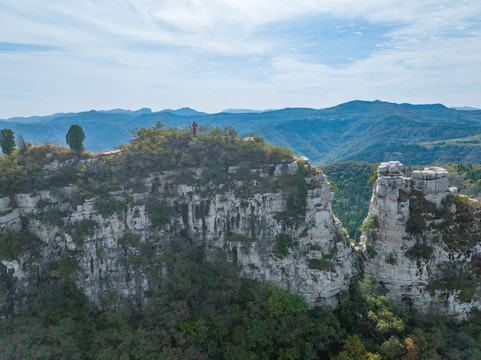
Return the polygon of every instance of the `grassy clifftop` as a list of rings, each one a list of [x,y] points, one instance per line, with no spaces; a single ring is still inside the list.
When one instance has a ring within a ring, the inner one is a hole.
[[[254,168],[263,164],[276,164],[293,160],[292,152],[285,148],[270,146],[260,137],[242,137],[232,128],[214,128],[200,127],[197,136],[193,136],[189,128],[181,129],[164,126],[159,122],[154,128],[140,128],[134,132],[134,137],[129,144],[118,147],[116,151],[96,154],[74,152],[63,146],[51,145],[40,145],[21,150],[17,149],[11,156],[0,157],[0,197],[22,192],[29,192],[56,187],[75,185],[91,192],[102,191],[112,191],[129,179],[157,172],[174,169],[186,169],[194,167],[217,167],[242,166],[248,168]]]

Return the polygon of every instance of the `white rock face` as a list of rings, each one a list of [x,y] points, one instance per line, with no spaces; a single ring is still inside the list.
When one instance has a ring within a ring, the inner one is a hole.
[[[446,279],[445,271],[448,268],[461,274],[471,271],[471,261],[481,255],[481,239],[477,233],[469,234],[465,240],[456,239],[456,231],[461,225],[456,222],[460,209],[456,209],[455,200],[452,196],[458,189],[448,189],[448,173],[444,168],[433,167],[413,172],[412,178],[403,177],[400,171],[403,165],[398,162],[390,162],[379,165],[377,180],[374,186],[368,217],[364,223],[370,222],[372,226],[364,231],[361,238],[361,243],[364,249],[364,265],[365,273],[381,283],[388,291],[387,296],[398,301],[410,299],[416,307],[423,311],[444,311],[462,318],[472,309],[481,306],[479,290],[472,296],[467,296],[463,287],[479,287],[479,282],[461,286],[462,278],[454,284]]]
[[[124,212],[104,218],[98,212],[99,197],[91,197],[78,206],[71,205],[75,189],[68,187],[54,193],[43,191],[38,194],[20,194],[15,196],[16,208],[10,213],[0,218],[0,226],[20,230],[23,218],[29,229],[45,243],[41,250],[42,256],[27,267],[15,266],[13,276],[19,280],[19,286],[26,286],[29,273],[41,269],[45,263],[56,260],[68,253],[75,252],[80,269],[75,276],[76,283],[87,295],[93,304],[103,307],[106,299],[113,293],[127,299],[142,300],[154,281],[150,273],[155,266],[161,267],[163,276],[167,271],[162,261],[164,251],[180,236],[186,237],[194,245],[202,246],[205,250],[222,249],[229,259],[239,263],[241,276],[275,284],[304,297],[311,305],[320,304],[336,305],[338,294],[348,289],[350,280],[355,272],[351,246],[331,208],[333,196],[329,183],[324,175],[317,173],[305,177],[308,188],[305,220],[291,224],[276,219],[285,209],[290,190],[281,188],[278,192],[261,192],[256,189],[257,180],[236,181],[233,187],[222,185],[213,190],[212,185],[195,186],[174,178],[179,172],[170,171],[162,174],[153,174],[142,180],[146,192],[136,193],[128,186],[109,195],[126,203]],[[175,214],[163,228],[152,228],[147,205],[150,200],[164,201],[175,210]],[[295,163],[268,166],[250,171],[275,182],[286,176],[294,177],[299,166]],[[289,235],[293,241],[285,257],[276,256],[276,236],[281,233]],[[143,244],[150,244],[154,250],[155,264],[134,262],[141,254]],[[45,220],[47,210],[61,211],[61,226]],[[76,242],[75,231],[81,224],[94,227],[83,235],[83,244]],[[140,244],[131,245],[123,243],[126,234],[136,235]],[[256,190],[247,195],[238,195],[243,186]],[[201,177],[202,169],[191,169],[193,178]],[[9,200],[1,199],[0,204],[5,208],[10,204]],[[27,253],[18,262],[27,262]],[[228,173],[235,173],[239,169],[231,168]]]

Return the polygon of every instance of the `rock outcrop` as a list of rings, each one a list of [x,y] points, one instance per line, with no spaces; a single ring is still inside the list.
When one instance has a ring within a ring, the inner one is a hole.
[[[395,300],[412,302],[419,310],[448,312],[462,318],[472,309],[481,306],[480,288],[481,280],[481,248],[480,207],[477,201],[456,194],[456,188],[448,188],[448,173],[444,168],[432,167],[419,171],[413,171],[411,179],[402,175],[403,166],[398,162],[387,162],[379,166],[368,215],[363,224],[364,229],[361,241],[364,253],[364,271],[384,286],[387,291],[387,296]]]
[[[413,172],[410,178],[402,176],[403,165],[398,162],[382,163],[379,167],[368,216],[364,222],[361,242],[362,260],[354,254],[347,235],[330,209],[333,194],[326,177],[314,168],[301,161],[250,169],[243,167],[207,169],[197,168],[166,171],[128,180],[114,191],[89,192],[79,187],[71,186],[0,198],[0,233],[14,240],[6,245],[0,257],[0,285],[12,295],[8,301],[13,305],[36,279],[70,278],[99,309],[112,306],[118,298],[138,303],[146,300],[169,271],[169,254],[177,248],[200,248],[208,255],[219,251],[238,265],[240,276],[277,285],[302,296],[312,305],[337,305],[339,294],[347,290],[353,276],[367,274],[383,285],[389,298],[411,303],[420,310],[448,312],[462,318],[474,308],[481,308],[481,205],[476,201],[457,194],[457,189],[449,188],[447,171],[436,166]],[[0,309],[7,304],[3,294],[0,298]]]
[[[204,169],[191,169],[187,171],[168,171],[138,180],[133,179],[121,190],[79,201],[79,189],[69,187],[0,199],[0,228],[33,233],[38,239],[34,250],[29,249],[19,258],[0,261],[19,292],[28,285],[32,274],[48,277],[71,277],[94,304],[100,307],[108,306],[111,295],[139,302],[148,296],[156,281],[166,275],[169,270],[165,260],[172,245],[181,238],[191,246],[200,246],[205,250],[222,249],[230,260],[239,264],[241,276],[275,284],[303,296],[311,305],[320,304],[336,305],[338,293],[348,289],[354,266],[350,242],[331,209],[332,193],[327,178],[313,168],[293,163],[247,170],[232,167],[223,174],[229,181],[200,183]],[[289,203],[295,195],[299,168],[309,172],[300,180],[307,191],[303,214],[289,214]],[[292,216],[299,217],[292,222]]]

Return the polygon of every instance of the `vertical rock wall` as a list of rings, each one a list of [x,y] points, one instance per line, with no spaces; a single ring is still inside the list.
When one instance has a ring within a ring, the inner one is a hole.
[[[398,162],[390,162],[379,165],[377,181],[374,186],[368,217],[365,221],[361,242],[364,253],[364,271],[387,289],[387,296],[396,300],[411,302],[418,308],[424,311],[437,311],[448,312],[463,318],[472,308],[480,307],[479,277],[477,260],[481,253],[481,245],[478,228],[467,229],[468,223],[462,223],[461,217],[467,214],[464,203],[469,207],[470,224],[478,225],[480,216],[477,201],[461,197],[454,197],[455,188],[448,189],[448,173],[444,168],[432,167],[419,171],[414,171],[411,178],[404,177],[401,172],[403,166]]]
[[[349,240],[331,210],[332,192],[325,176],[315,171],[305,177],[307,188],[307,203],[305,215],[300,221],[291,222],[281,217],[286,209],[291,190],[282,187],[282,180],[295,180],[298,164],[294,163],[249,170],[255,177],[245,180],[236,180],[215,186],[211,183],[202,186],[198,185],[203,169],[190,169],[191,174],[183,179],[179,171],[169,171],[126,184],[124,188],[107,196],[123,204],[122,209],[108,216],[102,216],[99,211],[100,198],[95,196],[75,205],[75,189],[65,188],[31,194],[18,194],[13,198],[0,199],[0,227],[4,229],[27,230],[41,239],[37,249],[39,255],[35,256],[29,251],[17,259],[1,261],[20,288],[28,286],[29,275],[41,273],[45,277],[64,277],[58,262],[67,257],[78,264],[78,269],[70,275],[93,303],[101,307],[106,305],[113,296],[139,301],[145,298],[157,280],[168,273],[165,261],[166,251],[176,239],[182,238],[192,246],[200,246],[206,250],[222,249],[230,260],[239,263],[242,276],[278,285],[294,293],[302,295],[311,304],[336,305],[338,293],[348,289],[354,266]],[[149,206],[152,201],[163,204],[173,212],[162,226],[153,226]],[[278,234],[286,234],[290,240],[285,246],[286,252],[279,251]],[[279,184],[276,191],[261,188],[262,178]],[[234,174],[240,169],[230,168],[228,174]],[[54,213],[54,220],[48,217]]]

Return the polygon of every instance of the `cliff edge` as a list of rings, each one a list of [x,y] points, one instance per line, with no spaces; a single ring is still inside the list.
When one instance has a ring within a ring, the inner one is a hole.
[[[151,172],[143,176],[131,176],[139,173],[140,159],[128,160],[125,150],[94,159],[56,161],[51,153],[46,155],[50,162],[43,167],[44,174],[66,173],[78,167],[85,178],[82,183],[65,186],[51,186],[46,189],[9,195],[0,199],[0,235],[9,241],[10,250],[0,254],[0,272],[10,295],[3,298],[4,308],[22,298],[32,281],[50,281],[67,278],[73,281],[97,307],[104,308],[116,303],[116,298],[140,303],[148,299],[159,282],[170,274],[168,255],[180,247],[199,247],[207,256],[214,251],[222,251],[229,260],[237,264],[241,276],[274,284],[302,296],[312,305],[337,305],[339,293],[347,290],[355,270],[350,241],[331,209],[332,193],[329,182],[323,174],[300,159],[281,159],[274,163],[251,166],[245,162],[238,165],[211,165],[207,167],[143,167]],[[256,146],[253,141],[233,138],[241,147]],[[189,136],[193,145],[203,139]],[[222,138],[218,142],[224,146],[233,146]],[[95,184],[95,189],[88,191],[88,182]],[[133,171],[124,170],[129,166],[135,166]]]

